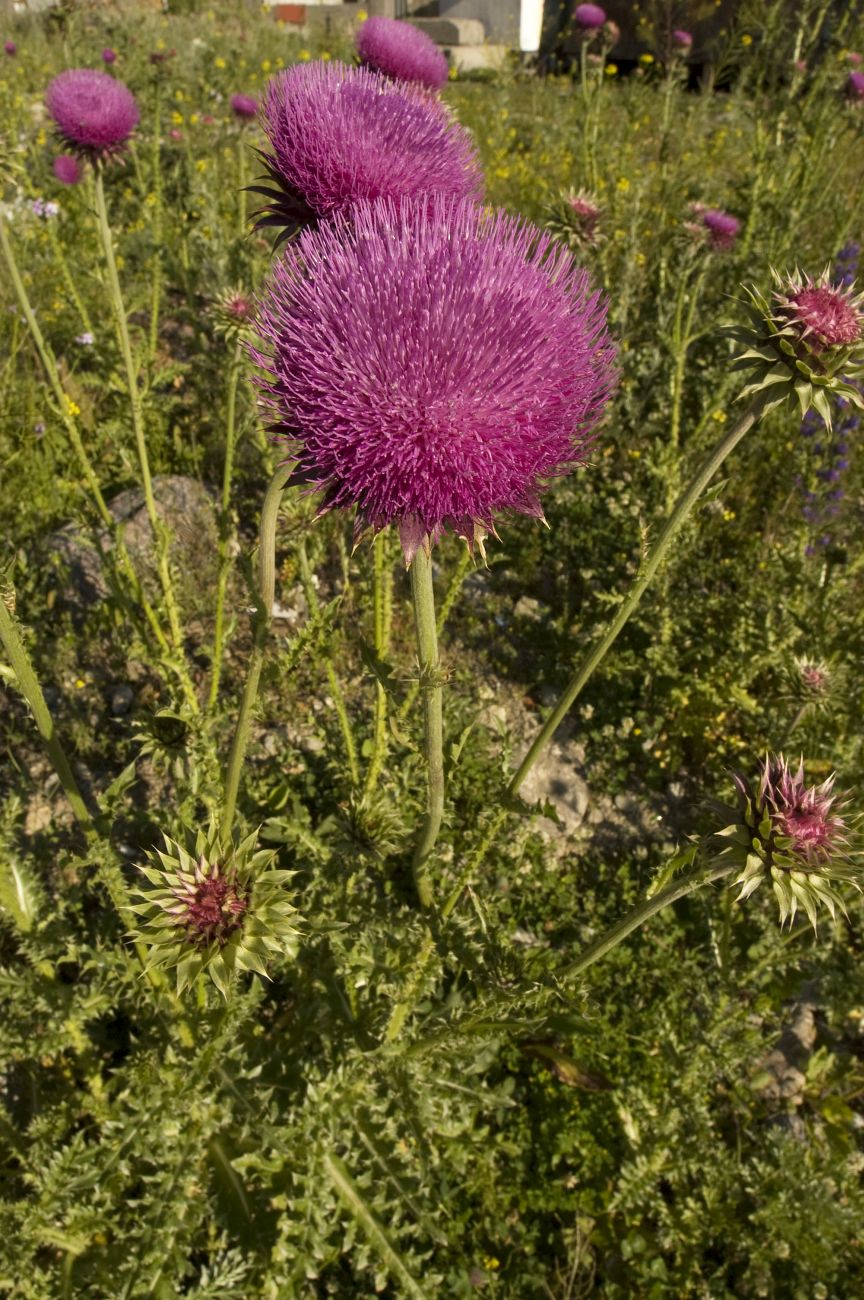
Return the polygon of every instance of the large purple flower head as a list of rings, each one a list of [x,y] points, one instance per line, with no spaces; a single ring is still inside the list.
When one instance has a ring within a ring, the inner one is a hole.
[[[425,33],[405,22],[385,17],[371,17],[362,24],[358,31],[356,41],[359,57],[365,65],[399,81],[414,82],[435,91],[440,90],[448,78],[448,65],[445,56],[433,40]]]
[[[297,478],[325,491],[324,508],[358,506],[358,527],[397,524],[407,560],[449,528],[480,546],[499,511],[514,511],[542,517],[538,496],[545,485],[584,461],[614,381],[614,348],[606,329],[606,303],[550,236],[502,213],[487,215],[471,201],[436,196],[430,199],[358,203],[351,214],[302,233],[277,264],[261,306],[259,326],[266,347],[255,356],[266,371],[265,401],[297,460]]]
[[[262,110],[262,124],[273,151],[265,158],[271,185],[258,187],[268,201],[258,224],[291,228],[344,212],[361,199],[416,197],[441,194],[457,198],[480,196],[483,179],[470,137],[418,88],[391,82],[375,71],[322,62],[295,66],[270,82]]]
[[[57,180],[66,185],[74,185],[80,182],[81,176],[81,169],[77,159],[74,155],[60,154],[53,161],[53,172]]]
[[[59,74],[50,84],[46,93],[46,105],[65,144],[74,151],[95,160],[106,158],[122,149],[139,122],[139,111],[133,94],[126,86],[105,72],[88,69],[72,69]]]

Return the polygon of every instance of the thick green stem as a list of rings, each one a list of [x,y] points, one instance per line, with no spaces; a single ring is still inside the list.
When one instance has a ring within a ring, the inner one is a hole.
[[[355,786],[359,785],[360,775],[357,748],[344,697],[332,660],[328,657],[325,667],[330,691],[343,739],[351,783]],[[304,539],[302,537],[298,544],[298,556],[301,581],[311,616],[317,615],[320,610],[320,604],[313,580]]]
[[[220,517],[219,557],[212,665],[212,672],[208,700],[208,709],[212,710],[217,702],[219,690],[224,650],[224,614],[228,580],[231,568],[231,545],[233,538],[230,506],[234,459],[236,444],[236,408],[238,384],[242,368],[242,344],[237,342],[229,373],[227,405],[225,455],[224,459]]]
[[[392,612],[392,566],[389,559],[388,534],[383,530],[375,536],[373,544],[373,599],[374,621],[374,649],[379,661],[386,662],[389,652],[390,632]],[[376,687],[373,744],[373,749],[364,785],[364,795],[368,798],[372,796],[376,787],[387,751],[387,693],[380,681],[376,681]]]
[[[759,406],[753,406],[718,443],[706,457],[689,482],[651,551],[641,566],[639,574],[614,617],[596,643],[592,646],[526,754],[508,786],[508,794],[516,794],[536,761],[576,699],[623,629],[668,553],[677,534],[710,481],[727,457],[755,424],[759,415]]]
[[[436,842],[442,821],[444,804],[443,732],[443,696],[438,651],[432,570],[431,550],[421,546],[416,553],[410,572],[417,641],[420,685],[424,712],[424,744],[427,774],[427,807],[415,850],[413,865],[414,881],[420,903],[425,908],[431,907],[433,900],[431,885],[428,876],[429,861]]]
[[[439,638],[442,634],[447,620],[455,603],[467,574],[472,565],[472,555],[466,546],[460,557],[459,563],[452,576],[443,600],[439,606],[436,621],[436,630]],[[414,681],[409,688],[402,703],[399,708],[397,716],[401,722],[412,710],[420,690],[420,681]]]
[[[30,707],[45,749],[53,765],[76,819],[89,835],[96,830],[94,820],[86,805],[62,745],[57,736],[55,726],[14,617],[7,605],[7,597],[0,590],[0,638],[21,693]]]
[[[133,358],[128,326],[117,269],[105,197],[102,170],[97,167],[95,181],[95,196],[97,219],[107,267],[109,292],[129,391],[133,427],[147,515],[154,537],[157,567],[164,596],[173,645],[178,651],[182,645],[182,632],[169,564],[167,531],[158,513],[153,490],[143,415],[143,408],[138,373]],[[187,699],[194,712],[198,706],[194,690],[187,689]]]
[[[161,82],[157,77],[154,89],[152,178],[153,213],[152,220],[153,256],[151,270],[151,294],[149,340],[149,354],[151,362],[155,356],[158,344],[159,328],[159,317],[162,283],[163,203],[161,164]]]
[[[221,827],[224,836],[229,836],[234,820],[239,783],[249,739],[254,708],[257,698],[265,647],[272,617],[272,608],[275,596],[275,555],[276,529],[282,496],[293,468],[291,464],[281,466],[276,472],[267,489],[262,509],[259,538],[257,606],[252,653],[226,772]]]

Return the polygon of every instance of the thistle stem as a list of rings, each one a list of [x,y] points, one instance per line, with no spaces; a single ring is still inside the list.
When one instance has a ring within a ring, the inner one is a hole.
[[[47,221],[50,243],[68,293],[74,304],[84,331],[89,334],[93,335],[93,330],[89,315],[72,276],[70,268],[59,238],[56,227],[56,220]]]
[[[360,776],[356,745],[343,693],[332,661],[328,654],[325,667],[330,691],[343,739],[350,780],[355,787],[359,784]],[[301,581],[311,616],[316,616],[320,610],[320,604],[306,550],[305,541],[301,536],[298,546],[298,556]]]
[[[4,593],[0,590],[0,638],[20,691],[30,708],[45,749],[53,765],[76,819],[88,835],[95,833],[96,827],[84,800],[63,747],[56,733],[55,725],[15,620],[7,605]]]
[[[153,255],[151,273],[151,295],[149,333],[149,356],[152,363],[157,350],[159,330],[159,317],[162,282],[163,203],[161,165],[161,82],[158,77],[155,83],[154,96],[152,176],[153,214],[152,221]]]
[[[228,579],[231,567],[230,547],[233,535],[230,507],[236,437],[236,409],[238,385],[242,367],[242,344],[237,342],[229,373],[227,401],[226,432],[220,516],[219,557],[212,665],[212,673],[208,698],[208,709],[212,711],[217,702],[221,676],[225,637],[224,628],[224,613]]]
[[[704,490],[724,461],[759,419],[759,404],[752,407],[716,445],[705,458],[689,482],[648,556],[644,561],[637,577],[614,617],[588,652],[526,754],[508,786],[508,795],[516,794],[536,761],[576,699],[625,626],[669,551],[676,536]]]
[[[117,269],[105,197],[102,170],[95,168],[95,199],[98,224],[107,267],[109,293],[126,374],[131,406],[132,421],[147,515],[154,536],[158,571],[163,591],[173,646],[178,650],[182,643],[180,620],[169,567],[166,529],[158,514],[153,489],[143,416],[143,410],[138,374],[133,358],[126,314]],[[197,698],[189,682],[186,692],[188,702],[194,713],[198,711]]]
[[[240,779],[247,748],[254,708],[257,698],[265,647],[272,619],[272,609],[275,596],[275,550],[278,515],[283,493],[294,465],[282,465],[276,472],[268,487],[262,508],[259,537],[257,606],[255,618],[253,647],[226,772],[221,827],[223,836],[229,836],[233,824]]]
[[[374,649],[379,661],[386,661],[389,651],[392,610],[392,568],[389,559],[388,534],[383,530],[375,536],[373,544],[373,566]],[[376,787],[387,751],[387,693],[380,681],[376,681],[373,749],[364,785],[364,797],[371,797]]]
[[[428,874],[429,861],[437,839],[443,817],[444,797],[443,740],[443,693],[440,674],[432,570],[431,550],[421,546],[417,552],[410,569],[417,641],[421,692],[424,712],[424,743],[427,773],[427,808],[413,858],[413,875],[419,901],[424,908],[432,907],[433,897]]]

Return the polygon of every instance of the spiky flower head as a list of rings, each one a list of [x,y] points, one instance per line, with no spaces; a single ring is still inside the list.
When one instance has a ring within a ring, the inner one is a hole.
[[[584,191],[577,192],[572,190],[560,196],[547,210],[546,226],[558,237],[565,240],[572,249],[579,250],[597,246],[603,239],[601,228],[602,210],[597,197]]]
[[[237,339],[253,324],[255,316],[255,305],[253,297],[240,287],[234,287],[222,294],[213,305],[213,318],[216,332],[227,338]]]
[[[764,413],[795,394],[799,400],[802,417],[812,406],[831,429],[832,419],[829,397],[832,393],[864,410],[864,399],[855,382],[864,377],[864,297],[853,288],[834,284],[828,269],[815,281],[799,271],[785,278],[772,271],[776,288],[769,302],[756,287],[744,286],[751,326],[733,328],[728,334],[746,347],[734,361],[733,368],[756,372],[741,394],[741,398],[756,397]]]
[[[236,118],[241,121],[246,121],[254,119],[257,115],[258,111],[258,103],[257,99],[251,96],[243,94],[236,94],[231,96],[230,101],[230,106]]]
[[[74,185],[80,182],[81,176],[81,169],[78,161],[73,155],[63,154],[55,158],[53,164],[53,172],[56,179],[65,185]]]
[[[447,82],[449,70],[446,58],[432,38],[409,23],[392,18],[373,16],[362,23],[356,34],[357,52],[363,64],[398,81],[416,83],[437,92]]]
[[[116,154],[126,145],[139,120],[139,111],[133,94],[126,86],[105,72],[80,68],[68,70],[60,74],[49,84],[46,94],[46,106],[64,143],[77,154],[99,161]]]
[[[4,43],[4,51],[7,56],[14,57],[17,53],[17,46],[15,42],[11,40],[6,40]]]
[[[147,969],[175,969],[178,993],[190,986],[200,973],[206,973],[226,998],[233,972],[252,971],[267,977],[267,963],[278,956],[295,955],[299,931],[287,888],[294,873],[272,868],[275,852],[256,849],[257,831],[242,840],[236,836],[225,842],[214,823],[206,830],[187,830],[181,843],[164,836],[164,849],[151,851],[139,869],[147,884],[134,892],[136,900],[130,908],[138,919],[132,937],[148,946]]]
[[[480,197],[482,177],[474,148],[467,134],[418,88],[392,82],[376,71],[322,62],[296,66],[270,81],[262,110],[262,124],[272,152],[264,157],[269,183],[254,188],[268,200],[257,224],[283,227],[283,236],[298,228],[349,210],[358,200],[414,198],[439,194],[455,197]]]
[[[256,356],[268,375],[262,386],[279,434],[293,447],[298,478],[325,492],[323,508],[357,506],[359,527],[398,526],[407,562],[447,528],[480,545],[499,511],[514,511],[542,517],[538,495],[546,484],[584,461],[614,382],[614,348],[606,329],[606,302],[551,236],[504,214],[488,215],[470,201],[434,196],[430,199],[357,203],[351,215],[303,233],[276,265],[262,302],[259,328],[266,348]]]
[[[672,32],[672,44],[674,48],[680,52],[689,51],[693,43],[693,39],[692,35],[689,31],[682,29],[677,29]]]
[[[586,33],[592,33],[602,27],[606,21],[606,12],[598,5],[587,3],[576,5],[573,16],[574,23],[579,30]]]
[[[732,215],[720,209],[711,209],[700,203],[690,203],[690,210],[695,220],[685,223],[685,228],[700,238],[714,251],[727,251],[734,246],[740,230],[740,221]]]
[[[793,919],[800,906],[816,927],[816,906],[824,903],[833,917],[838,907],[845,912],[844,902],[832,885],[838,881],[850,881],[857,889],[860,872],[849,846],[848,824],[842,813],[846,805],[834,792],[834,775],[816,786],[806,786],[802,760],[794,772],[782,755],[766,755],[754,784],[739,774],[733,777],[738,797],[737,808],[719,805],[717,810],[733,820],[714,836],[716,863],[731,863],[740,870],[733,883],[740,886],[739,900],[748,897],[765,880],[770,881],[780,908],[781,924]]]
[[[115,51],[110,47],[105,47],[102,51],[102,55],[101,55],[103,62],[107,65],[113,64],[116,60],[117,56]]]
[[[852,71],[848,76],[846,83],[846,95],[849,100],[856,103],[861,102],[864,98],[864,72],[856,71]]]

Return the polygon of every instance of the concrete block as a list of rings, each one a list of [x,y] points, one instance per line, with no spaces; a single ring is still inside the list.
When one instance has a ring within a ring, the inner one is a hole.
[[[449,47],[480,45],[484,42],[486,35],[483,23],[476,19],[462,18],[449,19],[435,18],[410,19],[411,24],[424,32],[440,45]]]

